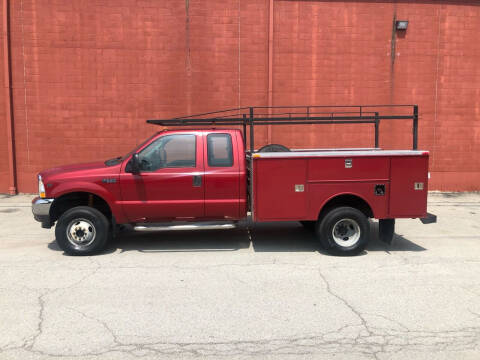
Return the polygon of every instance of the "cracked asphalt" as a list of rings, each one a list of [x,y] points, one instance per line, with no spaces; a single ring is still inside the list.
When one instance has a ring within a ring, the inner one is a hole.
[[[32,219],[28,195],[10,197],[0,194],[0,359],[188,359],[192,358],[239,359],[480,359],[480,194],[450,194],[432,193],[429,198],[429,211],[438,215],[438,224],[423,225],[417,220],[398,220],[393,246],[387,246],[373,237],[364,255],[354,257],[332,257],[322,251],[311,233],[295,223],[259,225],[252,229],[144,234],[124,232],[103,254],[91,257],[70,257],[63,254],[54,242],[54,231],[43,229]]]

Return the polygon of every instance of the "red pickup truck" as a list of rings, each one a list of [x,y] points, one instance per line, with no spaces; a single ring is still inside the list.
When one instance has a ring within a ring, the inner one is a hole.
[[[382,115],[363,107],[327,114],[318,110],[324,107],[309,106],[302,111],[279,112],[282,108],[253,108],[237,109],[200,115],[164,120],[148,120],[149,123],[176,128],[158,132],[125,156],[102,162],[56,167],[38,174],[39,196],[32,201],[33,217],[48,229],[56,223],[56,243],[69,255],[86,255],[101,251],[119,224],[131,224],[137,231],[191,229],[233,228],[244,219],[253,222],[298,221],[315,231],[322,245],[334,254],[351,255],[363,251],[370,237],[369,217],[379,219],[380,238],[388,243],[392,241],[395,218],[421,218],[425,223],[436,222],[435,216],[427,213],[428,167],[429,151],[411,150],[383,150],[378,148],[378,130],[381,119],[413,119],[414,148],[416,148],[418,108],[414,105],[412,115]],[[255,150],[254,125],[299,125],[332,123],[370,123],[375,125],[375,147],[356,149],[290,149],[274,143]],[[246,150],[247,126],[250,132],[250,150]]]

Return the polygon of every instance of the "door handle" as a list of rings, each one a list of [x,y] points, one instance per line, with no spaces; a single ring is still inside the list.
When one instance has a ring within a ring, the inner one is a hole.
[[[194,175],[193,178],[193,187],[201,187],[202,183],[202,176],[200,175]]]

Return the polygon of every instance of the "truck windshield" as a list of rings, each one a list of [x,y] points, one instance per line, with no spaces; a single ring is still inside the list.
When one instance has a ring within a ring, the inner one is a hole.
[[[125,155],[109,159],[104,162],[106,166],[113,166],[118,164],[122,162],[151,140],[159,134],[155,133],[144,141],[139,145]]]

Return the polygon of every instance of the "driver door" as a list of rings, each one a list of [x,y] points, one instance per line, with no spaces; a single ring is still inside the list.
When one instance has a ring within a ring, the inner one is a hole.
[[[203,177],[204,173],[203,154],[203,138],[201,133],[168,133],[157,138],[139,152],[140,174],[133,174],[125,172],[125,165],[120,176],[122,196],[122,207],[130,222],[155,222],[171,220],[191,220],[204,217],[204,190]]]

